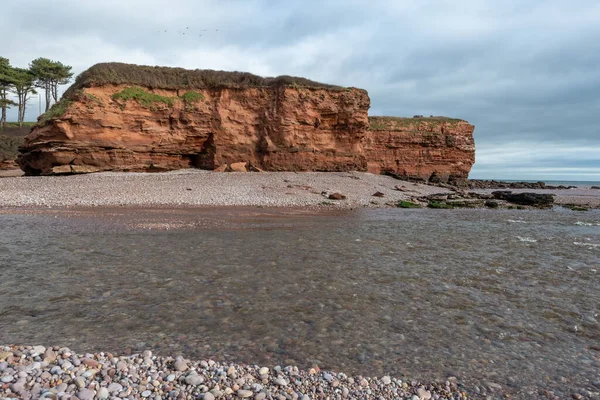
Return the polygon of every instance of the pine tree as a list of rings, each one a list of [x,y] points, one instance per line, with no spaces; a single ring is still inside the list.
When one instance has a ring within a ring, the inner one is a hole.
[[[13,106],[17,104],[8,98],[8,93],[14,83],[14,69],[11,67],[8,59],[0,56],[0,107],[1,111],[0,122],[0,130],[3,129],[6,123],[7,113],[7,109]]]
[[[71,66],[64,65],[60,62],[51,60],[46,58],[37,58],[30,63],[30,70],[35,76],[35,83],[36,87],[41,88],[45,90],[45,111],[48,111],[50,107],[51,99],[54,99],[55,104],[58,100],[58,86],[68,83],[72,77]]]
[[[30,98],[30,94],[36,94],[35,87],[35,76],[29,69],[17,68],[13,68],[13,86],[12,90],[17,94],[18,100],[18,117],[19,127],[22,128],[25,117],[26,105]]]

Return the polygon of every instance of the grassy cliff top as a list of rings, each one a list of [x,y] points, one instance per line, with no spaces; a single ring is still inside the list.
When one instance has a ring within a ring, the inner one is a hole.
[[[79,75],[72,86],[68,89],[65,95],[67,97],[82,88],[112,84],[113,85],[126,85],[139,86],[154,89],[196,89],[229,88],[268,87],[293,86],[312,88],[323,88],[333,90],[345,90],[345,88],[316,82],[301,77],[283,76],[271,78],[262,77],[246,72],[234,72],[210,70],[188,70],[180,68],[153,66],[142,66],[133,64],[117,63],[101,63],[93,66]]]
[[[384,130],[398,128],[408,127],[415,124],[419,124],[423,122],[434,124],[448,123],[453,125],[462,122],[467,122],[467,121],[460,119],[441,116],[434,116],[426,117],[422,116],[408,117],[400,117],[378,116],[369,116],[370,130]]]

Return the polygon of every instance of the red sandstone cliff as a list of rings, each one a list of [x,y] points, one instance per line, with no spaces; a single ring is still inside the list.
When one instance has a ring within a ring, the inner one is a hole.
[[[370,129],[366,137],[364,148],[368,163],[368,171],[374,173],[383,173],[388,172],[398,175],[413,178],[432,181],[449,181],[466,179],[475,159],[475,149],[473,137],[474,126],[462,120],[439,117],[419,118],[370,117]]]
[[[261,78],[250,74],[135,66],[122,64],[99,64],[82,74],[57,105],[40,119],[20,150],[19,165],[29,175],[42,175],[104,171],[155,171],[194,167],[206,169],[217,169],[229,164],[244,162],[267,171],[358,171],[389,172],[426,179],[434,175],[441,179],[466,178],[474,160],[473,127],[465,122],[424,123],[401,129],[389,119],[372,118],[370,130],[368,112],[370,101],[367,92],[361,89],[336,87],[293,77]]]

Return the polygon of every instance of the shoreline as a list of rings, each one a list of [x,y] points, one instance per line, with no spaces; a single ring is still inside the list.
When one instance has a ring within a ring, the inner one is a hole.
[[[60,208],[87,207],[163,207],[167,208],[190,207],[247,207],[325,209],[347,210],[361,208],[394,208],[400,202],[416,202],[426,206],[427,198],[435,199],[438,195],[456,195],[469,199],[469,193],[477,195],[488,195],[499,189],[476,189],[466,190],[399,180],[389,176],[358,172],[297,172],[223,173],[199,170],[179,170],[160,173],[107,172],[81,175],[32,177],[5,177],[0,180],[0,209]],[[576,205],[591,208],[600,208],[600,190],[578,188],[574,189],[509,189],[514,193],[554,194],[554,206]],[[472,206],[484,206],[473,201]]]
[[[306,207],[325,206],[338,209],[350,209],[360,207],[388,207],[386,203],[402,201],[421,196],[444,192],[448,189],[400,181],[386,176],[355,172],[301,172],[222,173],[199,170],[180,170],[161,173],[146,173],[110,172],[81,175],[43,177],[14,177],[0,179],[0,208],[15,207],[44,207],[151,206],[177,207],[228,206],[282,207]],[[329,197],[339,193],[345,198],[337,200]],[[372,196],[378,192],[384,197]]]
[[[16,395],[23,399],[40,398],[53,398],[86,400],[115,398],[186,399],[248,398],[256,400],[271,399],[297,399],[306,400],[331,396],[338,398],[401,398],[415,400],[425,400],[440,398],[466,399],[467,395],[455,377],[450,377],[444,382],[423,383],[416,381],[408,381],[388,376],[377,377],[349,376],[344,373],[322,370],[316,365],[308,370],[302,370],[295,366],[280,366],[268,367],[207,360],[191,360],[178,356],[163,357],[154,355],[150,350],[126,355],[114,355],[110,353],[78,354],[65,347],[25,346],[0,346],[0,397],[11,398]]]

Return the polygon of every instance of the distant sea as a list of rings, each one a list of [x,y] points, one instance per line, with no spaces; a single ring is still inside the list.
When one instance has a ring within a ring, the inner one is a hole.
[[[512,182],[537,182],[541,181],[546,183],[548,185],[558,186],[559,185],[570,186],[585,187],[596,186],[600,186],[600,181],[574,181],[552,180],[546,180],[542,179],[534,180],[529,180],[499,179],[495,179],[499,181]]]

